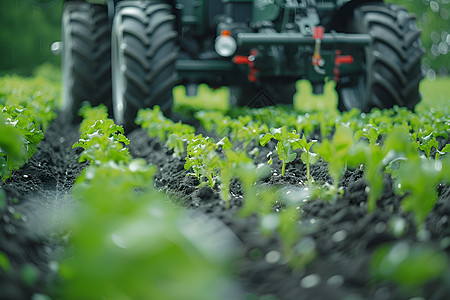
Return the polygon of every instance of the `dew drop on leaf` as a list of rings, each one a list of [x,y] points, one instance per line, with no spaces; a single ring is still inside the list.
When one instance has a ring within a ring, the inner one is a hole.
[[[410,250],[409,245],[405,242],[399,242],[391,249],[387,257],[392,264],[397,265],[399,264],[406,259],[408,255]]]
[[[119,234],[114,233],[112,234],[111,235],[111,239],[114,244],[120,248],[126,249],[127,248],[126,244],[124,240]]]

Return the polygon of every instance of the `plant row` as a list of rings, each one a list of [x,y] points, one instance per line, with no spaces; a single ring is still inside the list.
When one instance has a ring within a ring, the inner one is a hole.
[[[234,241],[227,231],[221,235],[219,231],[214,247],[206,243],[212,238],[207,231],[221,228],[217,224],[209,223],[205,217],[189,215],[184,209],[171,204],[167,196],[153,188],[153,176],[156,171],[155,167],[146,163],[145,159],[133,159],[125,146],[130,143],[124,134],[123,128],[107,118],[107,109],[103,106],[93,108],[85,107],[80,111],[84,118],[80,127],[81,137],[73,147],[83,147],[79,162],[86,161],[90,164],[77,179],[72,190],[72,196],[76,202],[76,212],[67,225],[71,234],[65,257],[60,265],[59,272],[63,280],[58,293],[63,299],[203,299],[224,298],[219,294],[227,290],[228,263],[231,256]],[[209,229],[205,231],[203,222],[210,225]]]
[[[249,144],[265,146],[272,140],[273,151],[268,154],[276,154],[282,163],[281,175],[285,174],[286,164],[295,161],[299,152],[301,161],[306,167],[306,175],[308,186],[314,190],[323,190],[323,183],[316,184],[310,173],[310,166],[320,159],[328,164],[328,170],[333,182],[326,194],[331,201],[338,196],[340,188],[338,184],[346,169],[361,167],[364,171],[364,177],[368,184],[368,210],[373,211],[383,190],[384,174],[389,173],[393,179],[396,192],[401,196],[406,195],[402,202],[405,211],[411,211],[415,214],[417,225],[421,224],[434,205],[437,199],[435,188],[439,182],[450,180],[447,170],[450,162],[448,155],[442,156],[450,150],[449,144],[439,146],[437,138],[448,139],[449,123],[441,114],[418,115],[404,109],[376,110],[363,116],[355,111],[343,114],[336,120],[331,120],[322,112],[304,117],[294,115],[280,109],[271,109],[251,110],[249,114],[235,118],[220,112],[198,112],[197,117],[206,129],[218,135],[220,140],[216,143],[213,138],[196,135],[193,127],[180,123],[175,123],[162,115],[158,107],[140,111],[136,122],[148,130],[150,136],[159,138],[178,156],[186,159],[185,168],[192,171],[191,175],[198,177],[202,184],[208,184],[211,188],[219,181],[222,199],[229,205],[229,182],[233,177],[252,178],[248,186],[253,186],[258,179],[258,175],[251,176],[241,171],[242,165],[255,165],[249,156],[258,152],[258,148],[248,149]],[[318,128],[321,133],[321,141],[306,139]],[[273,157],[269,155],[268,164],[272,163]],[[283,124],[281,127],[270,127]],[[432,149],[435,154],[431,157]]]
[[[395,193],[401,197],[401,205],[404,212],[412,212],[419,232],[423,229],[423,222],[436,203],[438,195],[436,189],[439,183],[449,184],[450,176],[447,171],[450,165],[449,145],[437,142],[448,140],[449,122],[439,113],[420,115],[398,108],[383,111],[375,110],[370,114],[360,114],[356,111],[342,114],[332,121],[323,112],[304,116],[297,116],[279,109],[250,110],[248,114],[234,118],[219,112],[198,112],[197,117],[208,131],[217,136],[218,140],[195,133],[195,129],[188,125],[174,122],[164,117],[158,107],[139,111],[136,122],[148,131],[149,136],[159,138],[175,155],[185,160],[185,169],[190,171],[187,176],[197,176],[201,185],[218,186],[226,207],[229,207],[230,195],[229,189],[232,178],[237,178],[241,184],[243,195],[243,203],[238,215],[245,217],[255,213],[258,217],[261,233],[280,236],[283,257],[293,268],[302,268],[316,256],[314,249],[302,246],[301,207],[305,201],[321,200],[334,201],[342,195],[343,190],[338,184],[346,169],[359,168],[363,170],[364,178],[368,185],[366,189],[368,211],[373,212],[384,188],[386,174],[390,176]],[[416,245],[407,245],[410,252],[404,261],[390,261],[389,256],[406,243],[380,247],[374,254],[372,268],[374,278],[393,280],[400,284],[422,284],[431,278],[442,276],[447,265],[445,255],[433,248]],[[296,197],[289,197],[289,191],[284,193],[277,187],[262,185],[260,179],[268,176],[273,157],[275,153],[281,162],[281,177],[286,173],[286,164],[294,161],[299,156],[306,169],[306,183],[295,190]],[[310,166],[320,161],[327,163],[332,183],[315,182],[310,173]],[[266,164],[255,165],[252,158],[261,150],[258,146],[273,147]],[[407,261],[409,266],[423,271],[420,275],[405,279]],[[317,131],[321,132],[317,140],[310,139]],[[434,265],[424,264],[424,261],[433,261]],[[282,208],[275,212],[274,205]],[[278,203],[281,194],[283,203]]]
[[[41,142],[44,136],[44,132],[50,123],[56,116],[56,109],[58,94],[58,90],[47,81],[41,78],[25,79],[14,76],[5,76],[0,79],[0,176],[3,181],[11,177],[13,171],[24,165],[37,149],[37,145]]]

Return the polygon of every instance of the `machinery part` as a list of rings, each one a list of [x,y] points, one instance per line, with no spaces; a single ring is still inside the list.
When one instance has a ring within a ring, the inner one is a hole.
[[[178,57],[178,49],[176,41],[178,35],[175,29],[175,17],[172,12],[172,7],[167,4],[139,1],[123,1],[118,4],[113,23],[112,36],[112,64],[113,86],[113,104],[115,120],[119,124],[124,125],[125,129],[129,130],[135,127],[134,120],[139,109],[145,107],[159,106],[166,116],[170,115],[172,104],[172,90],[178,81],[178,77],[175,71],[175,62]]]
[[[246,106],[256,108],[267,106],[274,106],[278,104],[291,105],[293,104],[293,98],[296,91],[296,82],[292,81],[271,83],[262,81],[260,87],[250,83],[245,86],[234,86],[230,87],[230,101],[232,106]]]
[[[67,116],[68,120],[74,122],[80,120],[78,116],[78,111],[83,101],[90,101],[92,105],[105,104],[110,110],[112,106],[111,99],[112,90],[111,85],[111,59],[110,28],[108,22],[108,17],[107,10],[105,5],[92,4],[79,1],[69,1],[64,4],[62,19],[62,38],[63,42],[62,51],[63,101],[63,109]]]
[[[354,33],[367,33],[373,38],[373,45],[365,47],[364,53],[365,61],[365,74],[354,74],[340,77],[336,87],[339,97],[339,109],[343,111],[358,108],[367,113],[372,107],[385,108],[390,108],[396,105],[413,109],[420,100],[420,95],[418,91],[419,83],[423,76],[421,70],[421,59],[424,52],[420,40],[420,32],[417,28],[414,17],[403,8],[395,5],[380,3],[373,3],[358,7],[353,11],[353,15],[345,26],[345,32]]]
[[[325,62],[322,58],[320,51],[321,51],[321,43],[323,39],[324,32],[324,28],[321,26],[315,26],[313,30],[313,38],[315,41],[315,47],[314,52],[312,58],[312,65],[313,65],[316,72],[320,74],[324,74],[327,72],[321,68],[323,67],[323,66]]]
[[[230,31],[228,30],[222,30],[221,34],[216,38],[215,43],[215,49],[216,53],[223,57],[228,57],[232,56],[235,52],[237,48],[237,45],[235,40],[231,35]]]

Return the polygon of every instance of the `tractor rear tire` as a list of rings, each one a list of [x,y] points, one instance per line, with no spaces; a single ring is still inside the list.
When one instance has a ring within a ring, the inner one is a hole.
[[[124,126],[127,131],[136,128],[134,121],[140,108],[151,107],[158,105],[166,116],[170,116],[173,101],[172,90],[178,81],[175,65],[179,52],[176,40],[178,34],[175,28],[176,18],[172,12],[172,8],[169,4],[125,1],[118,4],[112,30],[112,60],[113,94],[113,105],[115,121]]]
[[[78,110],[81,106],[83,101],[89,101],[93,106],[103,103],[111,110],[112,106],[111,69],[111,57],[110,26],[108,20],[107,9],[105,5],[90,4],[82,1],[69,1],[64,4],[62,19],[62,38],[63,42],[62,63],[63,89],[63,110],[69,122],[79,122]]]
[[[421,31],[416,27],[415,17],[411,15],[402,7],[396,5],[383,3],[372,3],[356,8],[344,28],[344,32],[351,33],[362,33],[369,34],[373,40],[372,45],[366,47],[364,51],[365,61],[365,74],[341,77],[336,87],[339,97],[339,110],[344,111],[357,108],[364,112],[368,112],[375,107],[383,109],[392,107],[396,105],[413,110],[415,106],[420,100],[419,83],[423,77],[421,69],[421,59],[424,53],[420,38]]]

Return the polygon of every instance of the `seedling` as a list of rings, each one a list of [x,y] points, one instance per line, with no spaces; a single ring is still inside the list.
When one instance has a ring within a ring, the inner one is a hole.
[[[78,142],[73,145],[73,148],[77,147],[81,147],[85,149],[80,156],[79,161],[91,161],[98,165],[109,161],[113,161],[117,163],[122,162],[129,162],[131,159],[128,148],[124,148],[123,144],[129,144],[129,140],[124,135],[123,127],[115,124],[111,119],[107,119],[103,120],[98,120],[91,126],[87,128],[85,132],[82,133]]]
[[[348,153],[350,148],[353,143],[353,133],[349,127],[341,126],[337,128],[332,141],[325,139],[320,143],[316,144],[314,147],[315,152],[319,154],[328,164],[329,169],[329,173],[333,180],[333,185],[334,193],[337,194],[338,192],[338,185],[339,181],[342,176],[345,169],[346,169],[347,161],[349,157]]]
[[[291,132],[286,131],[288,127],[284,126],[280,128],[272,128],[270,133],[265,134],[260,140],[260,145],[265,146],[272,138],[277,140],[276,151],[279,158],[282,162],[282,168],[281,175],[284,176],[285,172],[286,163],[292,162],[296,158],[297,154],[293,150],[300,148],[299,140],[300,136],[295,131]]]
[[[316,143],[318,141],[314,140],[313,140],[309,142],[308,143],[306,139],[304,135],[298,142],[300,144],[301,148],[303,151],[301,154],[301,158],[302,162],[306,165],[307,171],[307,180],[309,184],[313,184],[313,179],[311,175],[310,174],[310,165],[315,163],[318,161],[319,157],[317,153],[313,153],[311,150],[312,145]]]
[[[187,141],[187,153],[186,162],[184,166],[186,170],[192,169],[195,173],[188,173],[188,175],[193,175],[197,177],[201,182],[199,186],[200,187],[206,184],[210,187],[213,188],[215,184],[215,165],[209,161],[219,159],[215,150],[218,146],[212,138],[204,137],[200,134]],[[202,181],[203,178],[207,179],[207,181]]]

